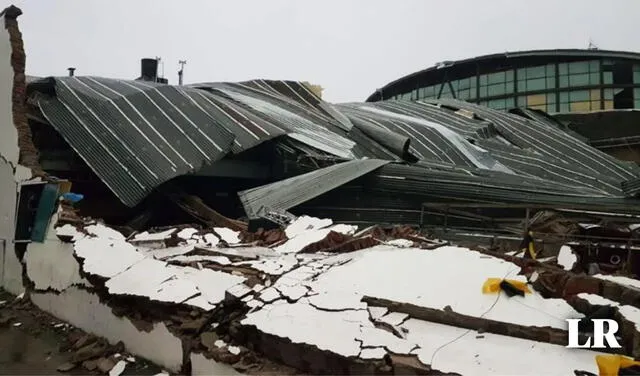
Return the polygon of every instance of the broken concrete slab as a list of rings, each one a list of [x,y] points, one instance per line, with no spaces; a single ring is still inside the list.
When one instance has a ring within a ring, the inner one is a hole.
[[[232,367],[226,364],[220,362],[216,362],[215,360],[206,358],[203,354],[197,353],[190,353],[191,371],[191,375],[196,376],[225,375],[242,375]]]
[[[378,246],[372,248],[351,253],[352,261],[338,267],[334,267],[321,274],[308,284],[312,291],[319,293],[342,293],[348,285],[349,290],[361,295],[407,303],[420,307],[440,310],[449,305],[455,313],[471,317],[482,317],[486,319],[524,326],[549,327],[566,330],[566,318],[578,318],[583,317],[562,299],[545,299],[537,292],[521,297],[497,299],[496,295],[483,294],[481,288],[488,278],[513,278],[527,281],[524,277],[515,276],[521,269],[515,264],[460,247],[443,247],[429,251],[412,248],[400,248],[385,246]],[[389,275],[388,270],[401,271]]]
[[[123,240],[119,240],[87,237],[79,240],[74,243],[74,251],[76,256],[83,259],[82,270],[90,274],[105,278],[110,278],[124,271],[138,262],[143,260],[145,257],[142,253],[138,252],[134,246]]]
[[[427,364],[441,372],[448,372],[466,375],[569,375],[575,370],[584,370],[597,374],[598,370],[594,357],[600,353],[585,350],[579,351],[561,346],[487,333],[480,339],[474,331],[420,320],[410,319],[403,326],[407,332],[407,340],[418,344],[419,348],[413,351],[423,364]]]

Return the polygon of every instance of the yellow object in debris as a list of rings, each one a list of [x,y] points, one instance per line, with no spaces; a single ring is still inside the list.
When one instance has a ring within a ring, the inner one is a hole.
[[[534,242],[530,242],[528,246],[528,250],[530,255],[533,260],[537,260],[536,259],[537,254],[535,250]]]
[[[500,284],[503,280],[499,278],[488,278],[485,282],[482,287],[482,291],[484,294],[499,293],[501,289]],[[509,283],[518,289],[526,293],[531,293],[526,283],[526,282],[516,280],[506,279],[505,281]]]
[[[633,358],[621,355],[596,355],[596,361],[599,371],[599,376],[618,376],[619,370],[622,368],[626,368],[634,366],[640,366],[640,362],[633,359]]]

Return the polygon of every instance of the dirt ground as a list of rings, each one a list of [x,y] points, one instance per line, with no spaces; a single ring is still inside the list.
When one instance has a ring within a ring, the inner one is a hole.
[[[155,375],[164,371],[160,368],[143,360],[126,354],[121,346],[110,346],[102,340],[58,320],[34,306],[26,298],[18,298],[0,289],[0,375],[70,375],[105,374],[104,370],[119,360],[124,360],[128,362],[123,375]]]

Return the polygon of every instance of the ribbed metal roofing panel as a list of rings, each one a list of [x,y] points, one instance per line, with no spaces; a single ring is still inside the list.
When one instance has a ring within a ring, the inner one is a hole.
[[[165,85],[89,77],[64,77],[55,79],[55,97],[40,97],[39,106],[44,116],[48,120],[123,203],[130,206],[136,205],[157,186],[174,177],[198,170],[204,165],[219,160],[230,151],[235,135],[217,120],[218,116],[207,112],[192,102],[182,88]]]
[[[360,177],[385,165],[390,161],[375,159],[365,159],[344,162],[287,179],[263,186],[240,192],[238,194],[249,218],[257,218],[258,211],[263,207],[275,210],[287,210]]]
[[[303,97],[299,96],[293,99],[282,94],[274,88],[275,84],[268,85],[259,83],[265,81],[252,81],[251,83],[235,84],[222,83],[218,84],[212,83],[193,85],[196,87],[206,89],[224,96],[244,106],[260,116],[286,130],[288,136],[316,148],[320,148],[338,157],[345,158],[353,158],[364,157],[355,152],[356,144],[346,136],[350,127],[332,117],[320,106],[316,104],[305,102]]]

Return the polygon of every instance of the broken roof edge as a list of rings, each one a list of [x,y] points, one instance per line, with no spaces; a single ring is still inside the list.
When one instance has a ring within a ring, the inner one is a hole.
[[[273,210],[287,210],[301,204],[363,176],[391,162],[390,160],[372,159],[359,159],[336,164],[269,184],[238,192],[238,195],[247,215],[251,219],[258,219],[260,210],[266,208]]]

